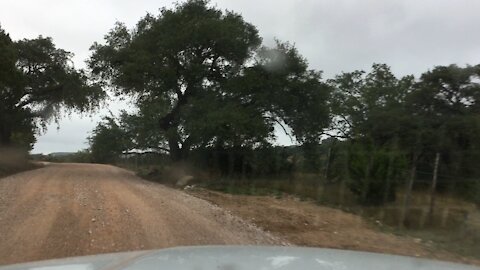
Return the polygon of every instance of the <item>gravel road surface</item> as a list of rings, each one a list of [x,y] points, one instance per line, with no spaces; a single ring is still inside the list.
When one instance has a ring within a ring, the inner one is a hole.
[[[0,264],[8,264],[38,260],[123,251],[151,249],[188,245],[234,244],[253,244],[272,245],[285,244],[282,240],[233,215],[219,207],[180,191],[140,179],[131,172],[114,166],[93,164],[49,164],[42,168],[13,175],[0,180]]]

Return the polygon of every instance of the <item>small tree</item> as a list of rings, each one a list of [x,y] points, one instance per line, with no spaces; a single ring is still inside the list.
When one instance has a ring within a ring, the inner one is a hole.
[[[99,163],[112,163],[116,161],[120,156],[124,152],[130,149],[131,145],[130,141],[125,132],[117,123],[115,119],[111,117],[104,117],[103,121],[99,123],[96,127],[92,132],[92,136],[89,137],[89,141],[92,161]]]
[[[407,76],[399,79],[395,77],[388,66],[384,64],[374,64],[370,72],[357,71],[349,73],[343,73],[330,82],[334,88],[332,106],[335,117],[334,126],[344,138],[348,139],[351,145],[348,155],[349,180],[348,184],[353,193],[357,195],[360,202],[366,204],[379,204],[395,199],[395,184],[394,180],[398,177],[400,169],[404,169],[404,157],[407,153],[399,151],[399,140],[408,124],[405,103],[406,96],[412,91],[414,80],[412,76]]]

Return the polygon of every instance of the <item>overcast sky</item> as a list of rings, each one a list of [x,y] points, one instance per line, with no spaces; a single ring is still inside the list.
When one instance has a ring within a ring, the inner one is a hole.
[[[480,1],[472,0],[399,0],[395,1],[377,0],[218,0],[211,3],[222,9],[233,10],[242,14],[245,20],[257,26],[265,43],[270,44],[274,38],[295,43],[301,54],[307,58],[312,68],[324,71],[324,77],[329,78],[340,72],[367,69],[375,62],[389,64],[397,75],[419,74],[436,65],[446,65],[454,63],[461,65],[480,63]],[[84,61],[88,58],[90,45],[95,41],[100,41],[117,20],[131,27],[147,12],[156,13],[163,6],[172,7],[174,2],[169,0],[108,0],[100,1],[30,0],[14,1],[0,0],[0,24],[14,39],[33,38],[39,35],[51,36],[58,47],[73,52],[75,65],[81,68],[85,67]],[[47,132],[39,137],[33,153],[43,152],[74,151],[86,148],[86,137],[101,115],[107,113],[109,109],[115,112],[126,105],[113,101],[96,116],[71,115],[60,122],[59,130],[55,124],[50,125]],[[280,136],[280,143],[289,143],[288,137]]]

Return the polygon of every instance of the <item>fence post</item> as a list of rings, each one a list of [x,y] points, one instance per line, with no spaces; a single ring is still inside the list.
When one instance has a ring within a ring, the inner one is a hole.
[[[403,207],[399,221],[399,228],[403,228],[405,224],[405,221],[407,217],[410,204],[410,199],[416,175],[417,160],[418,156],[415,152],[413,155],[412,161],[412,165],[410,173],[410,175],[405,192],[404,198]]]
[[[438,173],[438,169],[440,157],[440,153],[438,152],[437,151],[435,158],[434,168],[432,182],[430,192],[430,198],[429,215],[429,219],[432,220],[433,218],[434,209],[435,205],[435,194],[437,182]]]

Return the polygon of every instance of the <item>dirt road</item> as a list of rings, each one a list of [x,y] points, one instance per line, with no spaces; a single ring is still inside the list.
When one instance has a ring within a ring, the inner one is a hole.
[[[143,249],[151,249],[185,245],[230,244],[283,244],[282,240],[273,236],[213,205],[205,201],[179,191],[139,179],[131,172],[112,166],[88,164],[50,164],[43,168],[14,175],[0,180],[0,264],[7,264],[54,258]]]

